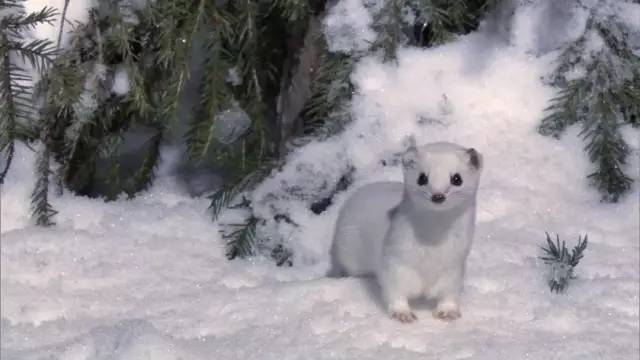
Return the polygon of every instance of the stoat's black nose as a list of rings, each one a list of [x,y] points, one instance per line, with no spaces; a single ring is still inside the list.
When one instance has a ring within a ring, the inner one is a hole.
[[[436,203],[440,203],[444,202],[446,197],[445,196],[444,194],[433,194],[431,198],[432,202]]]

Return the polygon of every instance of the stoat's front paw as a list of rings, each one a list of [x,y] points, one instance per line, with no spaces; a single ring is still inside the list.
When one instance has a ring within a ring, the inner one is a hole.
[[[403,323],[411,323],[416,320],[417,320],[417,317],[413,312],[409,311],[403,311],[405,312],[397,311],[392,311],[391,313],[391,317]]]
[[[461,316],[460,312],[456,310],[452,311],[440,310],[441,311],[436,310],[435,312],[434,310],[433,316],[438,319],[445,321],[452,321],[457,319]]]
[[[461,315],[457,305],[452,303],[446,303],[442,304],[439,304],[433,313],[433,316],[438,319],[445,321],[452,321],[457,319],[461,317]]]

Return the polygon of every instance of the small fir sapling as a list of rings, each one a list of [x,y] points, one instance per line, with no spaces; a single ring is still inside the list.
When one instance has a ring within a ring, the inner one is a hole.
[[[545,254],[540,257],[547,265],[550,265],[550,278],[548,282],[551,291],[562,292],[567,287],[570,280],[574,278],[573,271],[583,257],[583,253],[587,246],[587,234],[583,238],[579,235],[578,244],[569,252],[563,240],[561,243],[557,234],[555,244],[551,239],[550,235],[546,232],[546,246],[540,246]]]

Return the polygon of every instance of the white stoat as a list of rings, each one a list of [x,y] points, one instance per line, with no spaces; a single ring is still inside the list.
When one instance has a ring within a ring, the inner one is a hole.
[[[356,276],[375,275],[381,289],[383,298],[391,316],[403,322],[411,322],[416,319],[409,305],[409,299],[422,295],[437,299],[437,306],[433,313],[435,317],[445,320],[453,320],[460,316],[459,305],[466,260],[470,249],[475,227],[476,207],[476,194],[482,169],[482,155],[475,150],[450,143],[440,142],[417,147],[412,145],[403,158],[404,182],[382,182],[366,185],[356,191],[345,203],[339,213],[331,251],[332,267],[329,276],[351,275]]]

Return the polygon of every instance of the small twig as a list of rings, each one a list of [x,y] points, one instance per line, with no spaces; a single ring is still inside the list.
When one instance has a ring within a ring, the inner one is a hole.
[[[100,62],[100,63],[104,63],[103,48],[103,43],[102,34],[99,26],[96,26],[96,34],[98,49],[98,58]]]
[[[70,0],[65,0],[63,11],[61,15],[60,28],[59,30],[57,42],[56,49],[59,49],[61,45],[62,38],[65,20],[66,20],[66,15],[68,7]]]

